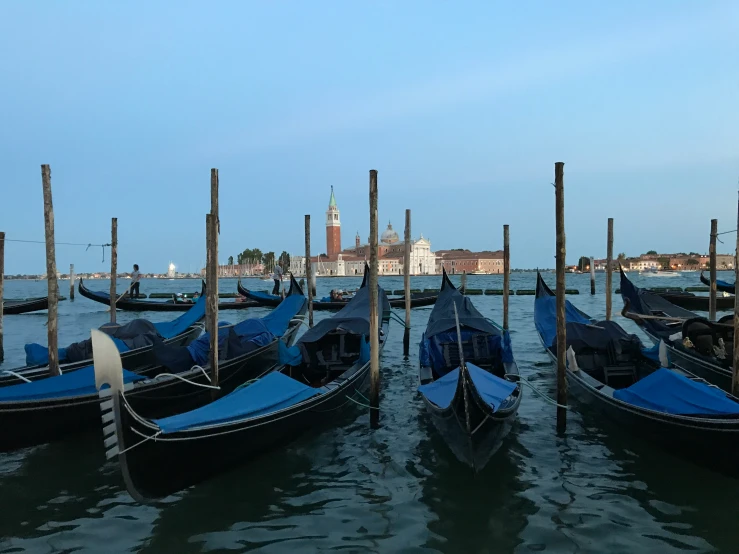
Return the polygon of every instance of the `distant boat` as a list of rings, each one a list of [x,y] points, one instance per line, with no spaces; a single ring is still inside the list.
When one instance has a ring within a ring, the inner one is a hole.
[[[677,277],[681,275],[677,272],[673,271],[654,271],[652,272],[647,272],[643,273],[644,276],[651,277]]]

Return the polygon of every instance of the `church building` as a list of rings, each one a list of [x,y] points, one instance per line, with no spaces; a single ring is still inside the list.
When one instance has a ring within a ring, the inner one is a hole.
[[[317,276],[346,276],[363,274],[365,261],[369,262],[369,239],[367,244],[362,244],[358,232],[355,238],[354,248],[341,249],[341,226],[340,213],[332,186],[328,208],[326,212],[326,256],[311,257],[312,267]],[[382,233],[378,245],[378,275],[396,275],[403,274],[405,244],[389,222],[386,230]],[[431,242],[422,236],[417,240],[411,240],[410,274],[417,275],[434,274],[436,270],[436,257],[431,251]],[[305,275],[305,257],[291,257],[290,271],[295,275]]]

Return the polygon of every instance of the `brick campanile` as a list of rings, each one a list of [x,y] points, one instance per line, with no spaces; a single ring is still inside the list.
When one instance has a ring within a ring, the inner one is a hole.
[[[332,185],[330,199],[328,209],[326,212],[326,254],[329,259],[335,259],[341,251],[341,234],[340,213],[336,203]]]

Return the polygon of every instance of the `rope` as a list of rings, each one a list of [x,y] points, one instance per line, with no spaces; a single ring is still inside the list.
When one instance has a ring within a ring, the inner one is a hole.
[[[32,381],[17,373],[13,371],[9,370],[4,370],[0,373],[12,376],[17,378],[27,383],[31,383]]]
[[[372,409],[379,410],[379,408],[370,406],[369,404],[364,404],[360,402],[359,402],[350,396],[346,396],[346,399],[358,405],[368,409]]]
[[[392,318],[393,316],[399,323],[405,327],[406,325],[406,321],[394,312],[392,310],[390,313]]]
[[[85,251],[89,250],[90,247],[97,246],[102,247],[102,262],[106,261],[105,260],[105,247],[113,246],[109,243],[105,244],[80,243],[60,242],[55,241],[54,244],[57,245],[82,246],[86,246]],[[46,241],[41,241],[18,239],[11,239],[5,238],[4,241],[7,242],[30,243],[35,244],[46,244]]]
[[[534,392],[540,396],[546,401],[553,405],[566,409],[569,409],[569,407],[565,405],[560,405],[553,399],[549,397],[540,391],[525,378],[519,374],[505,374],[504,377],[515,377],[524,384],[531,388]]]
[[[211,385],[201,384],[187,379],[176,374],[166,373],[162,373],[153,378],[153,380],[156,380],[162,377],[172,377],[195,386],[216,390],[220,390],[220,387]],[[203,374],[210,383],[212,381],[206,371],[200,366],[196,365],[190,369],[199,369]]]
[[[501,330],[504,330],[502,326],[493,320],[489,318],[484,318],[495,327]]]
[[[138,442],[118,452],[120,453],[117,454],[121,455],[138,446],[149,440],[154,439],[162,433],[161,429],[153,435],[149,436]]]

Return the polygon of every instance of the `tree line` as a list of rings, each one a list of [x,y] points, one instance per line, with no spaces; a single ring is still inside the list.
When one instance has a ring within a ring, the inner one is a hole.
[[[264,253],[258,248],[253,249],[246,249],[236,256],[236,265],[257,264],[261,263],[265,266],[265,270],[272,271],[275,265],[275,252],[268,252]],[[289,253],[283,250],[277,259],[277,263],[284,269],[289,268],[291,259]],[[234,265],[234,256],[228,256],[228,265]]]

